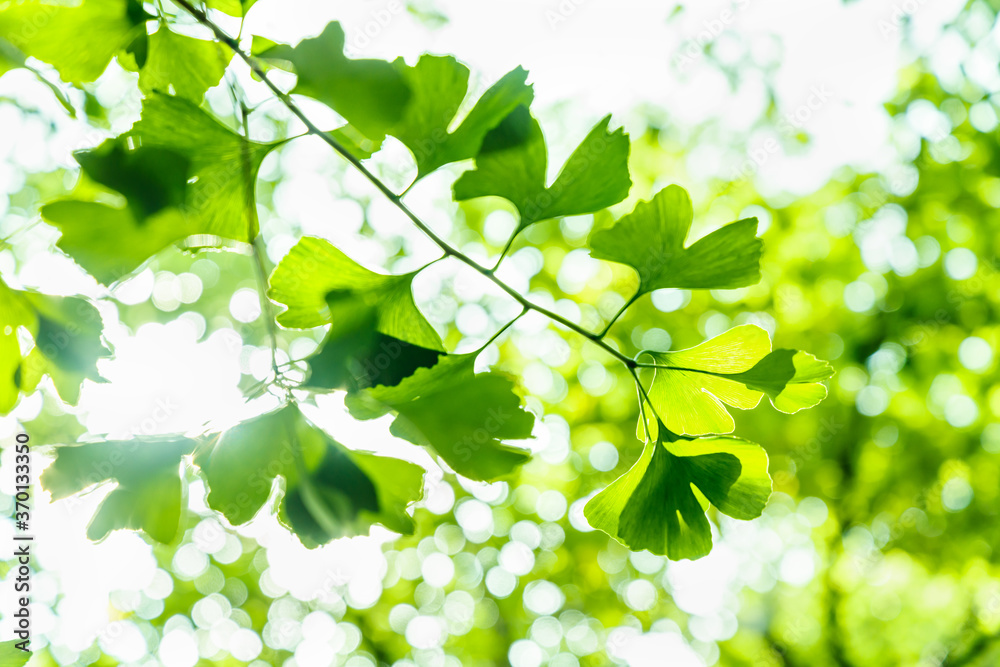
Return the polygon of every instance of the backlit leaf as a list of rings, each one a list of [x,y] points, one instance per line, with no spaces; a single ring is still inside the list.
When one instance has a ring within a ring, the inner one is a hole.
[[[401,73],[389,62],[371,59],[351,59],[344,54],[345,38],[343,29],[338,22],[330,22],[317,37],[304,40],[294,47],[279,44],[259,53],[262,58],[284,60],[294,65],[298,80],[292,92],[314,98],[328,105],[356,128],[373,140],[383,138],[387,130],[402,119],[406,103],[410,97],[410,91]]]
[[[414,303],[411,286],[415,273],[400,275],[382,275],[360,266],[326,240],[307,236],[299,241],[278,265],[271,275],[269,297],[288,309],[277,317],[278,323],[291,328],[308,328],[331,323],[330,338],[354,335],[367,317],[374,317],[376,331],[408,343],[433,350],[443,350],[439,336]]]
[[[476,169],[463,174],[454,184],[454,194],[457,201],[490,195],[503,197],[513,203],[520,215],[518,230],[544,219],[595,212],[623,200],[628,194],[631,184],[628,168],[629,138],[621,129],[609,132],[610,115],[599,122],[569,157],[552,186],[546,186],[547,149],[539,125],[524,106],[517,109],[486,136],[476,160]]]
[[[647,441],[641,456],[631,469],[590,500],[583,511],[591,526],[607,533],[635,552],[646,549],[655,554],[668,556],[672,560],[701,558],[712,549],[711,531],[702,498],[730,517],[745,520],[760,517],[771,491],[767,455],[759,445],[732,437],[678,438],[669,434],[661,424],[659,439]]]
[[[64,81],[76,84],[93,81],[103,73],[114,56],[130,44],[136,36],[142,34],[146,20],[152,18],[137,0],[86,0],[73,4],[35,0],[8,3],[0,13],[0,35],[25,54],[50,64],[57,70]]]
[[[217,42],[198,39],[178,34],[164,26],[148,37],[148,57],[139,74],[139,89],[148,94],[154,92],[170,92],[171,87],[177,96],[199,103],[208,89],[218,85],[234,53]]]
[[[687,435],[699,435],[709,433],[730,433],[734,428],[734,421],[723,404],[743,409],[754,408],[766,392],[776,408],[787,413],[814,406],[826,396],[826,388],[818,383],[833,374],[830,366],[806,353],[787,349],[771,352],[771,344],[767,332],[755,325],[741,325],[691,348],[670,352],[648,352],[657,366],[652,384],[648,393],[654,409],[671,432]]]
[[[211,454],[199,462],[206,474],[209,487],[208,503],[236,526],[253,518],[269,498],[274,480],[281,477],[286,490],[278,513],[309,547],[316,546],[343,535],[366,534],[373,523],[380,523],[397,532],[412,532],[412,521],[405,512],[408,503],[419,499],[422,492],[422,468],[413,464],[345,448],[307,420],[294,403],[244,422],[224,432]]]
[[[727,225],[711,233],[685,248],[684,243],[693,219],[691,201],[686,191],[673,184],[657,193],[650,202],[640,202],[631,213],[623,217],[611,228],[596,231],[589,237],[593,257],[629,265],[637,271],[640,281],[638,293],[643,294],[661,288],[697,288],[714,289],[735,288],[755,284],[760,280],[759,265],[762,243],[756,236],[757,219],[749,218]]]
[[[193,451],[195,442],[186,438],[119,441],[109,441],[56,448],[56,460],[42,473],[41,484],[55,500],[75,494],[93,485],[109,480],[117,482],[117,487],[107,496],[88,526],[88,538],[98,541],[114,530],[125,528],[142,530],[159,542],[168,543],[173,541],[177,531],[181,509],[182,487],[179,471],[181,457]]]
[[[393,410],[398,414],[390,429],[393,435],[430,448],[458,473],[475,480],[493,480],[509,473],[529,458],[529,452],[504,445],[502,440],[529,438],[535,417],[522,408],[512,380],[501,373],[474,373],[475,354],[443,356],[433,367],[420,369],[394,386],[378,386],[347,396],[347,405],[357,419],[372,419]]]
[[[532,87],[526,84],[527,72],[520,68],[511,71],[485,92],[454,131],[449,130],[468,92],[469,69],[452,57],[423,55],[414,67],[408,65],[400,58],[393,64],[402,75],[411,93],[403,118],[388,131],[410,149],[417,163],[419,179],[445,164],[475,157],[487,133],[494,128],[519,105],[529,105],[533,97]]]

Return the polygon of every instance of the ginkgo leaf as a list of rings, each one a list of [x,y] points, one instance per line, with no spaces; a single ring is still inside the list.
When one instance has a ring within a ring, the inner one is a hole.
[[[84,379],[103,381],[96,369],[97,360],[110,354],[101,340],[102,320],[96,307],[79,297],[56,297],[28,291],[14,290],[0,280],[0,414],[5,414],[13,408],[20,394],[33,392],[43,375],[50,375],[62,400],[75,404],[79,398],[80,386]],[[22,327],[31,337],[33,348],[23,357],[18,331]]]
[[[436,349],[431,349],[412,344],[384,334],[378,331],[377,309],[359,302],[358,309],[360,317],[353,319],[354,326],[340,327],[329,333],[318,351],[307,359],[309,376],[306,386],[313,388],[355,391],[380,384],[389,385],[397,384],[420,368],[434,365],[443,352]]]
[[[451,56],[423,55],[415,66],[409,66],[400,58],[393,63],[412,92],[401,120],[388,131],[410,149],[418,168],[418,179],[446,164],[475,157],[488,133],[520,105],[528,106],[534,97],[532,87],[526,84],[527,72],[520,68],[511,71],[484,93],[454,132],[449,130],[467,94],[470,70]]]
[[[60,3],[41,0],[28,0],[10,3],[0,12],[0,35],[26,55],[34,57],[53,66],[65,82],[77,84],[94,81],[103,73],[114,56],[129,45],[136,36],[143,33],[145,22],[153,17],[144,11],[142,3],[137,0],[84,0],[74,4]]]
[[[123,140],[110,139],[93,149],[74,152],[74,157],[88,178],[121,194],[127,201],[126,206],[138,221],[143,222],[149,217],[168,207],[180,207],[184,205],[187,184],[191,171],[191,161],[182,154],[171,149],[143,146],[131,150]]]
[[[56,448],[56,460],[42,473],[41,482],[54,501],[75,494],[95,484],[109,480],[117,481],[117,486],[105,499],[88,526],[88,537],[93,540],[103,539],[113,530],[125,528],[142,530],[155,540],[164,543],[172,543],[178,528],[183,494],[179,468],[181,457],[194,451],[195,441],[185,438],[119,441],[109,441]]]
[[[675,438],[660,424],[660,437],[646,442],[641,456],[631,469],[591,499],[584,508],[584,514],[591,526],[610,535],[633,551],[646,550],[675,560],[700,558],[709,553],[712,547],[711,531],[702,497],[729,517],[744,520],[752,519],[761,515],[771,491],[767,455],[759,445],[732,437]]]
[[[261,161],[277,144],[252,143],[226,128],[188,100],[155,93],[144,102],[142,116],[127,135],[107,141],[94,149],[74,154],[89,179],[119,193],[126,201],[124,208],[106,201],[86,201],[76,198],[58,200],[41,207],[42,218],[62,231],[57,245],[102,283],[109,284],[125,277],[165,247],[194,235],[211,235],[248,243],[258,232],[253,187]]]
[[[526,107],[520,106],[486,136],[475,162],[476,169],[463,174],[454,184],[455,200],[464,200],[485,196],[500,196],[514,204],[520,215],[518,232],[535,222],[551,218],[595,212],[619,202],[627,196],[631,185],[628,168],[629,138],[621,129],[609,132],[610,115],[599,122],[569,157],[552,186],[546,186],[547,149],[539,126]]]
[[[289,328],[306,328],[331,324],[330,338],[351,335],[372,311],[375,319],[375,329],[381,333],[414,345],[434,350],[443,350],[439,335],[418,309],[413,299],[411,284],[415,274],[393,275],[378,274],[359,265],[326,240],[305,236],[284,257],[270,276],[268,296],[274,301],[288,308],[276,318],[279,323]]]
[[[199,104],[207,90],[218,85],[234,53],[216,41],[202,40],[178,34],[162,25],[156,32],[148,36],[148,55],[139,72],[139,87],[146,95],[156,91],[167,93],[173,87],[173,94]]]
[[[21,390],[26,393],[34,390],[43,375],[50,375],[61,398],[67,403],[76,404],[79,400],[81,385],[85,379],[97,382],[104,382],[97,370],[97,360],[111,355],[101,339],[103,326],[99,311],[86,300],[76,297],[55,297],[32,292],[21,292],[34,310],[37,326],[33,332],[34,346],[22,363],[19,377]]]
[[[653,409],[671,432],[687,435],[731,432],[736,424],[723,404],[742,409],[754,408],[766,392],[776,408],[784,412],[792,412],[815,405],[826,396],[826,388],[817,383],[833,374],[830,366],[806,353],[789,350],[772,351],[768,333],[756,325],[741,325],[691,348],[669,352],[647,352],[653,359],[657,369],[648,393]]]
[[[257,236],[258,229],[254,199],[254,184],[262,161],[280,142],[266,144],[250,141],[229,129],[189,100],[162,94],[154,94],[144,100],[140,118],[126,136],[135,146],[165,149],[182,155],[190,161],[189,184],[184,203],[184,213],[193,219],[199,233],[216,235],[224,238],[248,242]]]
[[[686,191],[674,184],[660,191],[648,202],[639,202],[633,211],[620,219],[613,227],[593,232],[589,242],[593,257],[629,265],[638,272],[640,282],[638,291],[640,295],[660,288],[717,289],[735,288],[755,284],[760,280],[759,265],[762,243],[756,236],[757,218],[743,219],[716,230],[685,248],[684,243],[693,220],[691,201]]]
[[[346,402],[352,414],[359,419],[371,419],[395,410],[397,415],[390,428],[392,434],[415,444],[430,447],[457,473],[476,480],[493,480],[509,473],[529,458],[529,452],[504,445],[502,440],[530,438],[535,416],[522,408],[512,380],[501,373],[474,373],[475,354],[443,356],[433,367],[420,369],[394,386],[376,386],[348,396]]]
[[[314,98],[330,106],[353,126],[372,139],[381,139],[389,128],[401,120],[411,93],[401,72],[389,62],[371,59],[350,59],[344,54],[345,38],[344,32],[339,22],[330,22],[317,37],[303,40],[297,46],[276,45],[258,52],[261,58],[288,61],[294,66],[298,81],[292,92]]]
[[[285,493],[279,513],[307,546],[315,546],[340,536],[366,533],[371,524],[377,522],[399,532],[411,532],[414,524],[405,511],[408,503],[419,499],[422,491],[422,468],[413,464],[345,448],[307,420],[293,403],[244,422],[224,432],[212,452],[198,462],[205,472],[209,488],[208,503],[236,526],[251,520],[268,500],[275,478],[284,480]]]
[[[55,244],[102,284],[109,285],[128,276],[154,255],[173,243],[180,241],[194,233],[194,228],[180,210],[171,208],[162,210],[145,219],[137,219],[131,210],[115,207],[104,203],[65,199],[46,204],[40,211],[44,220],[61,230],[61,236]]]

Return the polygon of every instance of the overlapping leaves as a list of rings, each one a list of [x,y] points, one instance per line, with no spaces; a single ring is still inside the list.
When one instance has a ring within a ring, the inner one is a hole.
[[[0,280],[0,414],[5,414],[13,408],[20,394],[32,392],[44,375],[49,375],[63,400],[74,404],[79,400],[80,386],[84,379],[102,381],[96,367],[97,360],[110,354],[101,340],[102,324],[100,314],[92,304],[79,297],[56,297],[29,291],[14,290]],[[31,349],[23,356],[18,332],[22,329],[30,335]]]
[[[476,169],[465,173],[454,184],[455,200],[464,200],[486,196],[498,196],[509,200],[519,211],[518,232],[535,222],[551,218],[595,212],[619,202],[627,196],[631,185],[628,167],[629,140],[622,130],[609,131],[610,115],[599,122],[569,157],[551,186],[546,185],[547,149],[538,123],[525,107],[521,106],[486,136],[476,160]]]
[[[188,100],[156,93],[145,100],[141,118],[126,135],[75,155],[89,180],[125,198],[123,204],[93,191],[93,186],[82,188],[91,198],[64,199],[42,206],[42,217],[63,232],[57,245],[100,281],[110,283],[122,278],[168,245],[201,234],[201,243],[217,243],[211,237],[250,242],[258,232],[252,184],[265,155],[277,145],[252,142],[233,132]]]
[[[421,498],[423,469],[411,463],[348,449],[334,440],[304,417],[296,405],[288,404],[279,409],[242,423],[226,431],[212,451],[198,462],[205,472],[210,489],[207,502],[235,525],[246,523],[258,513],[270,497],[274,480],[279,477],[285,487],[278,515],[309,546],[316,546],[345,535],[365,534],[375,522],[401,533],[412,533],[414,524],[405,511],[408,504]]]
[[[304,40],[294,47],[277,44],[258,52],[265,59],[287,61],[294,66],[298,80],[293,92],[315,98],[338,112],[352,127],[377,144],[388,135],[396,137],[411,151],[418,169],[418,179],[447,164],[475,157],[488,133],[500,124],[517,106],[530,104],[533,98],[532,87],[526,83],[527,73],[519,67],[500,79],[479,98],[459,124],[452,130],[460,109],[466,106],[470,71],[453,57],[424,55],[411,67],[401,58],[391,63],[372,59],[353,59],[344,54],[345,34],[339,23],[331,22],[318,37]]]
[[[529,438],[535,417],[522,408],[511,378],[496,372],[475,374],[475,354],[443,356],[435,366],[420,369],[394,386],[376,386],[348,396],[347,404],[353,416],[359,419],[372,419],[392,411],[397,414],[390,428],[391,433],[412,443],[429,447],[459,474],[478,480],[493,480],[509,473],[528,459],[529,453],[525,450],[505,445],[502,440]]]
[[[113,530],[125,528],[141,530],[160,542],[170,543],[176,535],[182,506],[183,490],[179,466],[183,456],[193,451],[196,442],[186,438],[174,438],[100,442],[57,448],[55,462],[42,474],[41,483],[55,500],[72,495],[96,484],[110,480],[117,483],[116,488],[106,497],[89,524],[87,533],[89,538],[95,540],[104,538]]]
[[[632,550],[647,550],[674,560],[699,558],[709,553],[712,547],[711,527],[705,513],[709,503],[722,513],[736,519],[749,520],[760,516],[770,495],[771,487],[766,453],[759,445],[733,437],[712,437],[693,439],[674,436],[660,423],[657,437],[647,441],[640,457],[631,469],[587,502],[584,513],[590,525],[607,533]]]
[[[754,408],[766,393],[777,410],[789,413],[814,406],[826,396],[827,390],[820,382],[831,376],[832,370],[828,364],[804,352],[786,349],[772,350],[768,333],[756,325],[741,325],[689,349],[669,352],[648,352],[656,366],[655,376],[648,393],[653,408],[671,432],[687,435],[733,432],[734,421],[723,404],[742,409]]]

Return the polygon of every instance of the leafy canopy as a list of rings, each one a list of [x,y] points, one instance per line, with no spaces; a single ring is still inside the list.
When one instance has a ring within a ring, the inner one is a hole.
[[[515,443],[531,438],[536,414],[526,409],[515,378],[495,370],[476,372],[478,353],[448,353],[463,342],[455,331],[433,327],[413,298],[413,280],[429,265],[399,276],[362,266],[328,240],[300,238],[267,276],[267,249],[257,218],[258,173],[266,156],[294,137],[264,142],[249,137],[250,115],[264,113],[246,106],[245,73],[233,64],[238,40],[201,38],[224,33],[211,16],[243,17],[253,1],[210,0],[210,12],[180,4],[181,16],[151,16],[135,0],[84,0],[72,5],[26,0],[0,8],[0,70],[23,66],[27,55],[52,65],[68,85],[93,82],[114,61],[135,75],[143,107],[132,129],[74,154],[82,173],[71,194],[42,205],[41,217],[61,232],[56,246],[106,286],[128,279],[171,245],[252,253],[273,367],[258,392],[278,397],[279,406],[217,433],[60,446],[41,483],[59,498],[108,482],[116,484],[93,518],[87,533],[96,540],[119,528],[139,529],[158,542],[175,541],[186,492],[184,470],[204,478],[209,505],[234,525],[245,524],[272,504],[280,520],[310,548],[345,535],[365,534],[376,523],[403,534],[416,530],[410,506],[421,498],[424,469],[404,459],[348,447],[321,427],[317,395],[341,391],[351,416],[362,421],[388,416],[389,434],[425,449],[443,468],[475,481],[512,480],[531,453]],[[414,63],[348,57],[343,28],[335,22],[294,46],[252,37],[251,71],[278,94],[262,108],[280,104],[301,122],[309,119],[269,76],[269,66],[286,67],[296,74],[291,92],[323,103],[344,122],[331,130],[307,129],[342,154],[438,245],[447,261],[460,261],[517,301],[525,313],[533,310],[597,345],[639,382],[638,369],[653,368],[652,384],[639,387],[645,448],[635,466],[589,501],[584,512],[590,523],[630,547],[678,558],[700,558],[712,548],[707,506],[740,520],[759,516],[771,490],[763,448],[729,436],[735,425],[724,405],[750,409],[766,394],[778,410],[791,413],[822,401],[830,367],[804,351],[774,350],[765,331],[745,324],[687,350],[631,352],[628,340],[606,341],[614,316],[600,335],[530,300],[436,233],[361,161],[374,156],[392,136],[411,152],[419,179],[449,164],[474,161],[451,185],[455,202],[501,196],[515,207],[520,219],[499,260],[520,231],[539,221],[600,211],[626,200],[632,186],[629,137],[605,116],[581,141],[549,183],[549,149],[530,107],[535,95],[526,71],[516,67],[479,95],[470,92],[470,70],[452,56],[423,55]],[[592,256],[630,266],[639,274],[638,296],[660,288],[725,289],[757,283],[762,246],[754,219],[736,221],[686,246],[694,211],[686,191],[672,184],[588,239]],[[98,308],[82,297],[59,297],[12,289],[0,281],[0,412],[8,412],[48,374],[62,400],[76,403],[84,379],[100,381],[96,362],[107,355]],[[279,364],[291,330],[322,328],[320,345],[305,359]],[[233,108],[227,115],[217,99],[206,94],[225,85]],[[49,436],[72,440],[80,431],[66,428]]]

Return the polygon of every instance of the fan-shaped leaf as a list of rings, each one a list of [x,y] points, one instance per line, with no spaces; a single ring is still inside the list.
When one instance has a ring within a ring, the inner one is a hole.
[[[629,265],[637,271],[640,281],[638,293],[642,294],[661,288],[699,288],[712,289],[735,288],[754,284],[760,280],[759,264],[762,242],[756,237],[757,219],[749,218],[735,222],[711,233],[685,248],[684,244],[693,219],[691,201],[686,191],[674,184],[658,192],[650,202],[640,202],[631,213],[623,217],[611,228],[596,231],[589,237],[593,257]]]
[[[634,551],[646,549],[655,554],[668,556],[672,560],[701,558],[712,549],[711,529],[705,513],[705,499],[723,513],[734,518],[746,520],[760,516],[771,491],[766,452],[758,445],[732,437],[712,437],[695,439],[675,438],[660,424],[658,438],[647,442],[641,456],[631,469],[590,500],[583,511],[590,525],[607,533]]]
[[[370,419],[395,410],[397,416],[390,429],[394,435],[419,445],[430,447],[456,472],[472,479],[492,480],[509,473],[529,457],[528,451],[506,446],[501,441],[505,439],[522,439],[530,437],[535,416],[522,409],[512,381],[501,373],[474,373],[475,354],[443,356],[433,367],[420,369],[394,386],[377,386],[348,396],[347,404],[355,418]]]
[[[654,409],[671,432],[687,435],[731,432],[735,425],[724,404],[743,409],[755,408],[764,393],[770,397],[773,405],[784,413],[814,406],[826,396],[826,388],[818,383],[833,374],[830,366],[806,353],[787,349],[771,352],[771,344],[767,332],[755,325],[741,325],[689,349],[670,352],[649,352],[656,365],[655,377],[648,393]]]
[[[535,222],[551,218],[589,213],[608,207],[624,199],[628,194],[631,184],[628,168],[629,140],[622,130],[608,131],[610,115],[596,125],[567,160],[553,184],[546,187],[547,149],[539,126],[526,107],[520,106],[486,136],[476,160],[476,169],[463,174],[454,185],[455,200],[465,200],[485,196],[500,196],[514,204],[520,215],[518,232]]]

